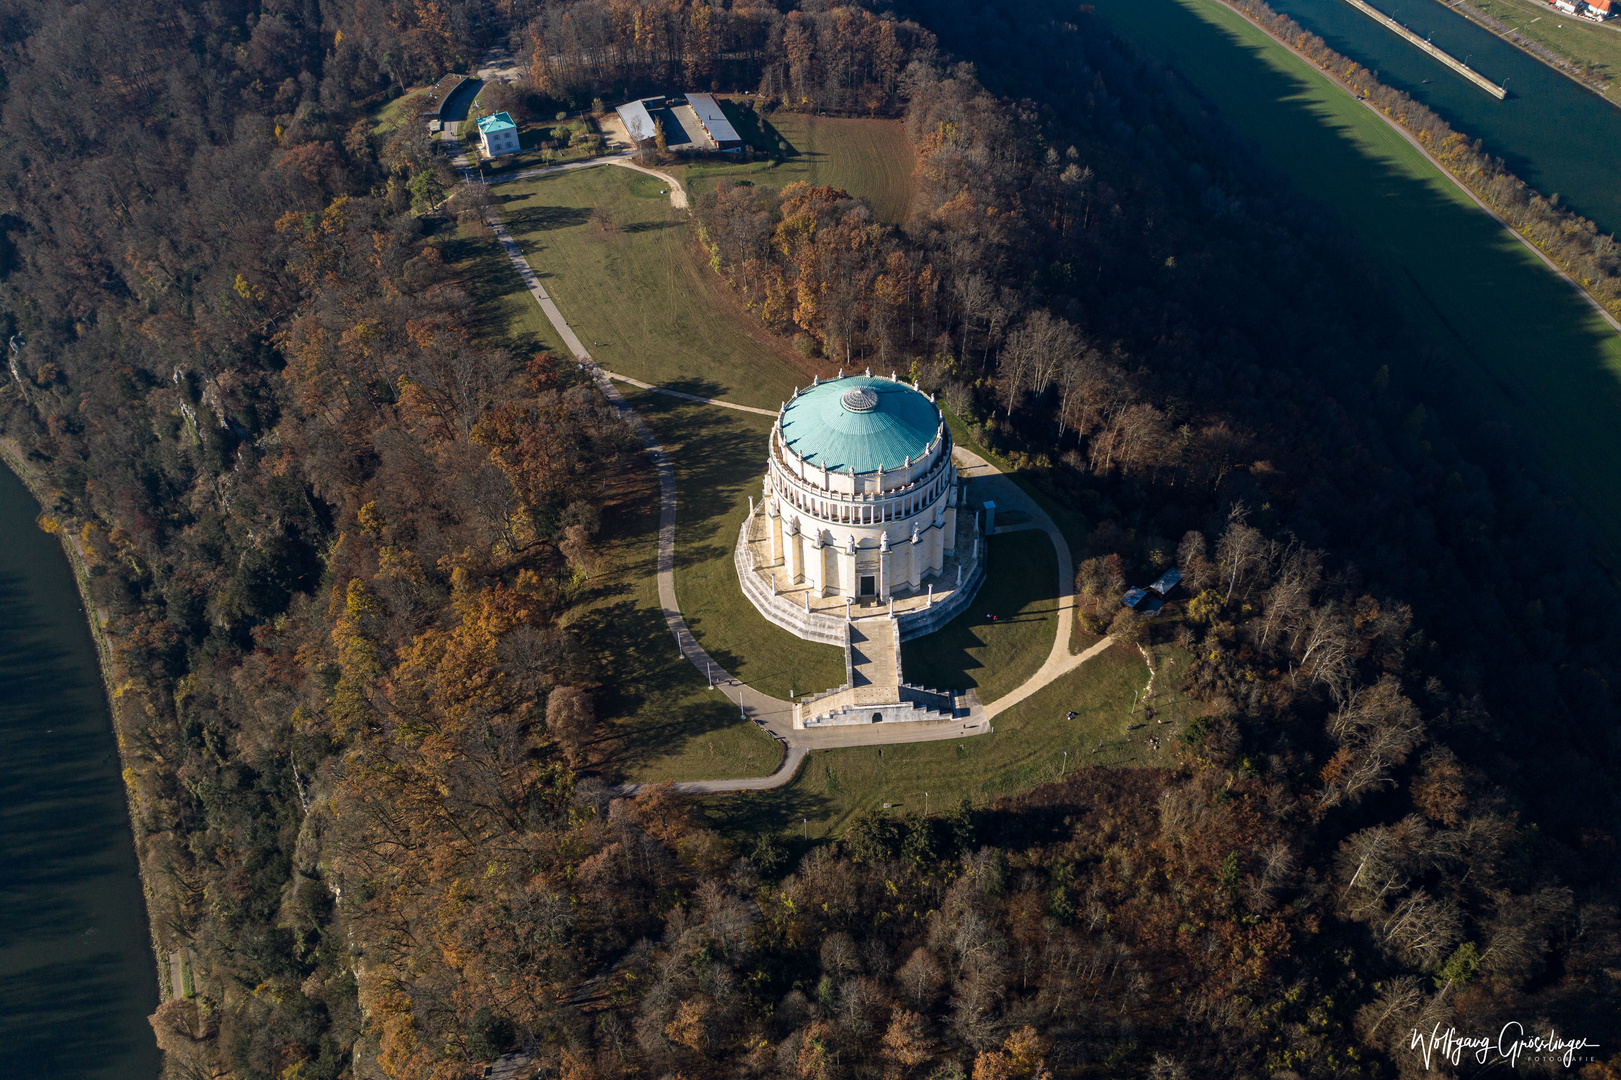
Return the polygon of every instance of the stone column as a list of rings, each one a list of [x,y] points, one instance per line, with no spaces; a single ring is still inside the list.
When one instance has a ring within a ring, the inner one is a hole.
[[[949,554],[955,552],[955,541],[959,500],[959,493],[954,466],[948,466],[948,472],[950,479],[950,491],[948,499],[945,519],[946,523],[945,527],[944,550]]]
[[[809,538],[809,547],[803,554],[805,561],[805,580],[819,597],[826,595],[826,585],[825,562],[820,528],[818,526]]]
[[[805,573],[803,543],[798,518],[790,517],[786,522],[783,529],[787,577],[790,584],[797,584],[805,580]]]
[[[773,566],[783,563],[785,559],[783,540],[783,523],[778,500],[774,499],[767,506],[766,528],[769,544],[770,559]]]
[[[881,537],[877,563],[877,594],[880,599],[886,599],[891,597],[890,568],[892,560],[887,530]]]
[[[909,583],[911,588],[915,590],[920,586],[924,571],[925,555],[924,540],[922,531],[918,524],[914,522],[912,535],[909,547],[908,560]]]
[[[856,551],[854,534],[852,533],[845,544],[837,549],[837,562],[839,578],[838,586],[844,596],[855,596],[857,587],[856,572]]]

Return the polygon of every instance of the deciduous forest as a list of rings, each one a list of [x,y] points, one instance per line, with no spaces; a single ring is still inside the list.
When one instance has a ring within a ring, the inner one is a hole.
[[[23,341],[0,385],[0,436],[60,494],[41,520],[81,551],[114,654],[115,708],[156,946],[190,956],[198,994],[164,1003],[151,1021],[172,1079],[474,1078],[495,1055],[519,1048],[557,1080],[730,1077],[794,1080],[1046,1080],[1051,1077],[1418,1076],[1412,1030],[1496,1031],[1508,1021],[1601,1044],[1584,1080],[1621,1076],[1619,621],[1612,553],[1533,463],[1508,422],[1475,413],[1445,349],[1400,322],[1357,242],[1270,173],[1171,74],[1130,58],[1088,8],[1025,0],[984,5],[462,0],[0,3],[0,330]],[[1086,520],[1076,588],[1092,629],[1173,639],[1196,658],[1188,687],[1204,706],[1168,769],[1088,769],[1008,798],[905,818],[870,813],[828,843],[730,833],[666,786],[623,797],[589,765],[596,690],[609,680],[565,618],[591,572],[601,511],[644,465],[628,428],[574,364],[481,338],[466,290],[441,255],[434,209],[455,178],[418,122],[379,125],[375,110],[510,39],[523,52],[531,91],[564,109],[680,79],[760,93],[755,106],[903,117],[919,160],[912,217],[897,228],[836,188],[720,186],[694,208],[709,258],[757,319],[831,360],[915,377],[1034,487]],[[1189,586],[1177,617],[1144,623],[1117,606],[1123,583],[1174,564]]]

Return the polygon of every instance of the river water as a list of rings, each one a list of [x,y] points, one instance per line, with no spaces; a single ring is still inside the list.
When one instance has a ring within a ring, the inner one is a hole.
[[[1502,159],[1512,172],[1543,194],[1559,194],[1566,206],[1591,219],[1607,234],[1621,229],[1621,109],[1434,0],[1370,0],[1371,4],[1510,91],[1506,100],[1499,101],[1340,0],[1269,0],[1271,6],[1323,38],[1332,48],[1377,72],[1380,80],[1430,106],[1460,132],[1481,140],[1485,150]],[[1542,19],[1566,23],[1576,21],[1549,8]]]
[[[1621,548],[1621,482],[1610,463],[1621,457],[1621,338],[1579,294],[1478,208],[1403,138],[1309,64],[1296,58],[1216,0],[1093,0],[1097,10],[1134,48],[1171,66],[1208,104],[1210,115],[1232,127],[1304,195],[1342,223],[1383,271],[1384,291],[1423,332],[1403,373],[1410,391],[1432,406],[1467,400],[1475,416],[1493,415],[1508,427],[1479,430],[1478,437],[1522,447],[1569,480],[1566,491]],[[1461,102],[1490,111],[1496,101],[1414,50],[1415,61],[1435,68],[1433,87],[1455,79]],[[1546,78],[1574,95],[1587,95],[1601,116],[1612,107],[1549,70]],[[1421,360],[1428,342],[1440,345],[1445,365]],[[1481,57],[1471,56],[1491,78],[1504,77]],[[1282,0],[1292,4],[1333,4],[1339,0]],[[1388,33],[1366,19],[1368,33]],[[1392,36],[1390,48],[1412,49]]]
[[[57,542],[34,524],[39,508],[13,473],[0,466],[0,1076],[98,1080],[153,1080],[160,1059],[147,1018],[159,1002],[156,971],[110,717],[99,674],[97,654],[83,615],[71,570]]]

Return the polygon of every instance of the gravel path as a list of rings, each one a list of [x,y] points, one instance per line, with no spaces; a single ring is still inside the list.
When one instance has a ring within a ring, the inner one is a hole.
[[[716,689],[739,704],[740,714],[756,722],[784,746],[784,758],[777,770],[764,777],[675,783],[676,790],[696,794],[767,790],[789,784],[812,749],[953,739],[991,732],[989,718],[1015,704],[1102,651],[1112,642],[1107,638],[1075,657],[1067,651],[1073,619],[1072,560],[1066,540],[1046,512],[990,462],[961,448],[956,449],[963,476],[990,488],[999,508],[1023,510],[1053,542],[1058,559],[1059,618],[1056,637],[1046,662],[1029,681],[984,709],[984,718],[874,727],[862,724],[810,732],[792,728],[793,704],[750,689],[713,661],[692,635],[680,611],[674,584],[676,491],[674,466],[657,437],[619,392],[614,379],[655,392],[740,411],[775,416],[775,412],[661,388],[599,368],[546,290],[504,223],[494,215],[490,223],[503,249],[565,345],[629,424],[653,462],[659,482],[659,526],[657,556],[657,588],[661,609],[682,656],[711,680]],[[604,163],[600,160],[543,171],[553,171]],[[630,784],[620,789],[631,794],[642,785]]]
[[[1030,517],[1029,525],[997,526],[997,534],[1037,528],[1049,537],[1057,557],[1057,588],[1058,614],[1056,634],[1048,656],[1040,669],[1021,685],[1002,697],[985,705],[987,716],[993,718],[1099,654],[1114,643],[1111,637],[1104,638],[1079,654],[1071,654],[1069,649],[1074,619],[1073,579],[1074,565],[1067,541],[1056,524],[1041,506],[997,467],[982,457],[959,446],[954,451],[960,475],[975,481],[996,503],[999,514],[1011,510],[1021,511]]]

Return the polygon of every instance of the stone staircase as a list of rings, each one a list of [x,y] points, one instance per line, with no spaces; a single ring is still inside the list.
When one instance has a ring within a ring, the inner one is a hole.
[[[857,620],[851,623],[849,643],[852,687],[867,686],[894,687],[900,684],[900,659],[897,653],[898,642],[893,620],[881,617]]]
[[[799,729],[904,721],[950,721],[971,711],[971,701],[965,696],[904,683],[900,653],[901,631],[896,619],[886,614],[855,619],[845,625],[846,684],[796,704],[794,726]]]

